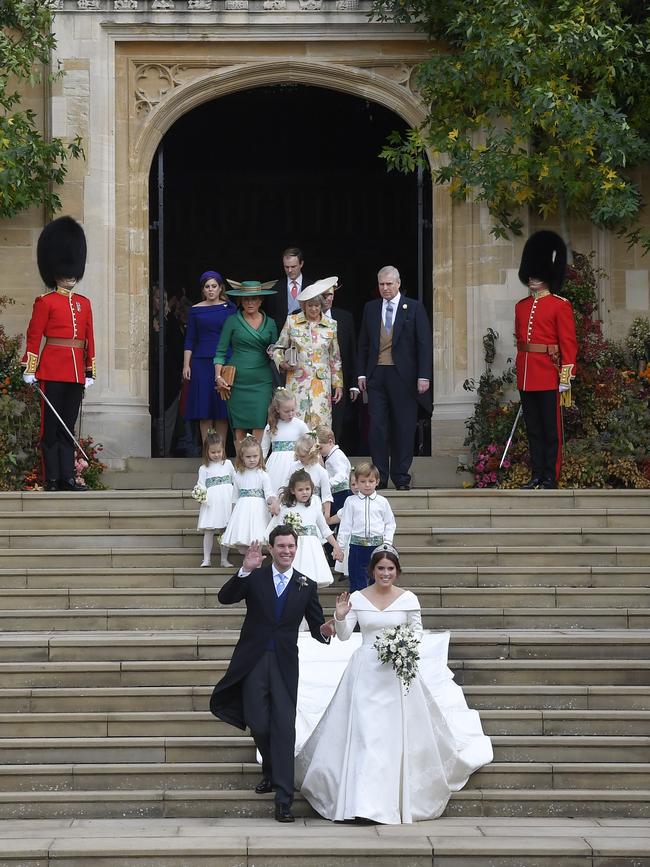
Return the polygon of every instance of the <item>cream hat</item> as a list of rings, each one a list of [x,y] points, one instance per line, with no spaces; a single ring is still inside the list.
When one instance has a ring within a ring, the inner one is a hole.
[[[304,302],[317,297],[332,288],[337,286],[338,282],[338,276],[332,276],[319,280],[312,284],[306,287],[297,295],[296,300],[299,302]]]

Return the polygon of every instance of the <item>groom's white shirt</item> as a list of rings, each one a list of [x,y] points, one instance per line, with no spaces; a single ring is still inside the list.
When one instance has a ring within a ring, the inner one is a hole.
[[[279,580],[278,575],[283,574],[288,582],[293,576],[293,566],[290,567],[282,573],[277,569],[274,562],[272,562],[273,581],[277,592]],[[252,573],[244,570],[241,566],[238,572],[238,577],[245,577]]]

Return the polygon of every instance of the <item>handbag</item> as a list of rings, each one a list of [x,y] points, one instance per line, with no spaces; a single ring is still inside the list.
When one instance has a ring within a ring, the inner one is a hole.
[[[284,351],[284,362],[292,368],[295,368],[298,363],[298,353],[296,348],[293,344]]]
[[[231,388],[235,380],[236,370],[236,365],[223,365],[220,372],[221,377],[229,387],[227,388],[223,386],[217,386],[217,390],[220,397],[225,401],[229,400],[231,393]]]

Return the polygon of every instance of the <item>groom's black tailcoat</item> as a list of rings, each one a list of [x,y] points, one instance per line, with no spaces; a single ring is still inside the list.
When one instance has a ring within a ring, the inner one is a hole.
[[[246,577],[233,576],[218,592],[219,603],[232,604],[246,599],[247,613],[228,669],[222,680],[215,687],[210,702],[210,710],[218,718],[241,729],[246,729],[242,696],[242,681],[252,670],[266,651],[271,640],[275,641],[275,652],[282,676],[295,708],[297,700],[298,676],[298,656],[297,639],[299,626],[304,616],[308,624],[312,637],[323,643],[329,643],[319,632],[324,618],[315,583],[294,569],[289,586],[285,592],[289,594],[281,617],[276,622],[275,615],[276,593],[271,565],[254,570]]]

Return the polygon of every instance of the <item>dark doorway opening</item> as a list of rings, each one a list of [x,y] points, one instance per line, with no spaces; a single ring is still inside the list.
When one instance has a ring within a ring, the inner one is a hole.
[[[178,325],[182,331],[185,306],[199,301],[198,276],[211,268],[234,280],[273,279],[282,276],[281,250],[297,245],[305,252],[304,270],[310,280],[337,274],[341,285],[334,302],[352,313],[358,326],[364,303],[376,294],[376,272],[382,265],[393,264],[401,271],[403,293],[420,298],[431,311],[431,181],[427,171],[407,176],[387,171],[380,152],[391,130],[404,131],[408,125],[390,110],[358,97],[307,85],[281,84],[232,94],[196,108],[178,120],[166,134],[150,174],[151,247],[150,264],[152,291],[162,280],[171,307],[164,324],[164,347],[158,351],[158,333],[152,327],[151,366],[152,454],[179,454],[180,420],[164,447],[156,429],[160,369],[164,357],[165,409],[181,386]],[[347,443],[353,453],[364,453],[363,424],[355,444]],[[162,235],[157,217],[164,215]],[[152,323],[157,322],[152,300]],[[424,435],[424,454],[430,444]]]

